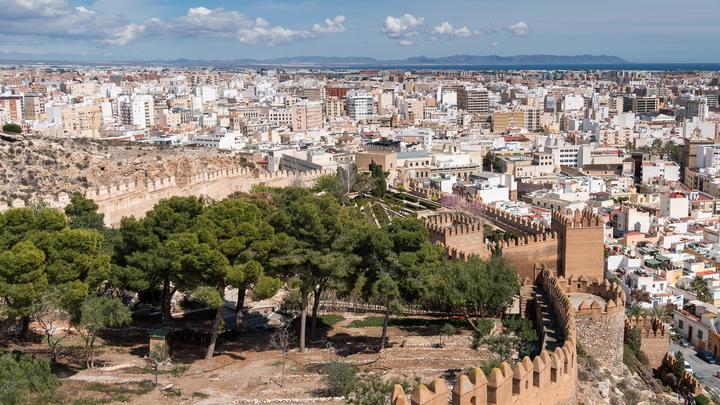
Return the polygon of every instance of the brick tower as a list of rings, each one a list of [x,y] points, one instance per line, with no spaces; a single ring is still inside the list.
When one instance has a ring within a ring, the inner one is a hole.
[[[583,276],[590,277],[596,277],[601,281],[604,277],[604,221],[603,217],[589,210],[583,210],[555,211],[552,216],[552,230],[557,232],[559,241],[558,246],[558,273],[566,278]]]

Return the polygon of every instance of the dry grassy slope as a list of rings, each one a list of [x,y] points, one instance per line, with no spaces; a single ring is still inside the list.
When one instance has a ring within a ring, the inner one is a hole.
[[[0,196],[6,199],[25,198],[32,195],[48,195],[64,191],[69,192],[101,185],[153,178],[182,173],[210,170],[233,167],[240,163],[240,158],[232,156],[228,153],[210,149],[163,147],[126,142],[76,139],[36,138],[22,138],[14,143],[0,138]]]

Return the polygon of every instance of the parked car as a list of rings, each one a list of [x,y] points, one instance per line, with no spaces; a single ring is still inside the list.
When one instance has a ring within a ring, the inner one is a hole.
[[[713,355],[707,352],[703,351],[699,351],[698,353],[698,357],[704,361],[710,364],[717,364],[717,361]]]
[[[681,337],[678,344],[682,347],[686,348],[690,347],[690,343],[683,337]]]
[[[691,372],[689,373],[693,374],[693,370],[690,364],[686,361],[684,363],[684,367],[686,371]]]

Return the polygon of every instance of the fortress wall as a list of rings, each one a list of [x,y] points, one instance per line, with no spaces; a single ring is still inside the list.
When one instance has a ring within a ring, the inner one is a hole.
[[[602,278],[604,274],[604,218],[590,210],[579,210],[556,211],[552,213],[551,228],[560,235],[562,242],[559,246],[558,267],[560,274],[566,277],[579,276],[595,277]]]
[[[547,231],[546,227],[523,216],[517,215],[491,205],[476,201],[471,201],[470,206],[480,210],[486,216],[502,228],[516,232],[521,231],[523,234],[532,235]]]
[[[306,187],[311,186],[317,177],[333,171],[283,172],[272,173],[266,172],[258,173],[246,168],[238,167],[213,171],[172,175],[151,179],[141,182],[135,180],[91,188],[84,191],[84,195],[98,204],[98,211],[105,215],[105,223],[109,226],[117,226],[122,218],[131,216],[142,217],[157,204],[160,200],[176,196],[205,196],[214,200],[220,200],[235,192],[248,192],[254,185],[266,185],[270,187],[285,187],[293,185]],[[52,208],[63,209],[69,203],[70,197],[66,192],[51,196],[46,196],[42,199]],[[10,204],[5,208],[13,208],[24,206],[24,202],[19,200]]]
[[[557,262],[558,241],[556,235],[551,233],[542,234],[522,237],[517,240],[504,241],[498,242],[502,250],[502,255],[511,263],[518,273],[521,279],[529,278],[532,280],[536,280],[538,276],[536,273],[536,264],[541,264],[549,267],[556,268]]]
[[[670,335],[667,327],[659,318],[642,316],[634,318],[626,318],[625,323],[625,336],[627,337],[633,328],[637,328],[640,335],[641,349],[644,354],[648,357],[648,365],[653,369],[660,367],[666,354],[669,350]]]
[[[655,377],[660,379],[666,382],[667,375],[673,375],[674,366],[677,360],[672,353],[666,353],[659,368],[655,370]],[[704,388],[700,381],[695,378],[692,373],[687,370],[685,370],[681,379],[681,385],[687,389],[692,394],[696,395],[702,392]]]
[[[625,318],[624,309],[626,297],[624,291],[618,285],[605,280],[601,282],[596,278],[581,277],[559,278],[558,283],[564,292],[569,294],[576,293],[589,294],[603,298],[604,303],[599,302],[597,298],[589,298],[581,302],[576,308],[576,322],[578,335],[578,344],[582,345],[584,350],[606,368],[613,369],[621,365],[623,357],[623,344],[625,329]]]
[[[468,374],[460,376],[450,392],[443,379],[437,378],[428,386],[421,384],[408,398],[399,384],[395,386],[391,398],[391,405],[490,405],[561,405],[575,402],[577,379],[577,362],[575,346],[576,336],[574,312],[573,307],[559,285],[554,275],[546,267],[542,272],[542,284],[555,311],[560,325],[565,335],[565,345],[553,351],[544,350],[534,358],[526,357],[512,367],[506,363],[492,370],[489,376],[485,375],[481,369],[475,368]]]

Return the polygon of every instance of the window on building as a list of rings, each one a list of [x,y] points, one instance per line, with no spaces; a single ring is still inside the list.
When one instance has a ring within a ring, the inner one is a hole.
[[[699,340],[702,340],[703,338],[703,331],[699,330],[697,332],[697,336]]]
[[[684,326],[684,324],[683,320],[678,320],[678,328],[682,330]]]

